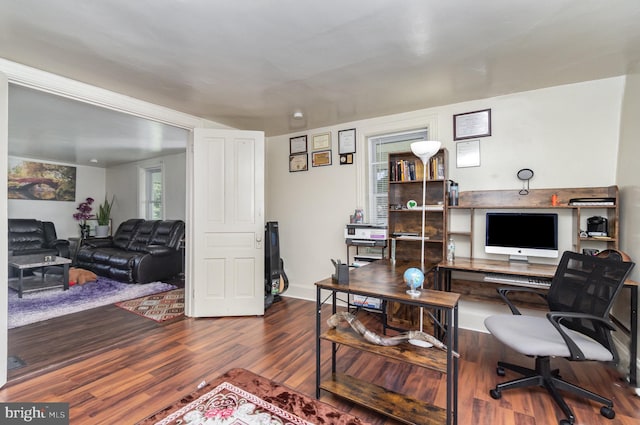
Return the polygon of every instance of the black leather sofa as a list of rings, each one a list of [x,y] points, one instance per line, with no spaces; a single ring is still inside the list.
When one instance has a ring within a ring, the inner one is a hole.
[[[57,236],[54,223],[46,221],[41,221],[33,219],[8,219],[8,252],[9,256],[31,255],[34,254],[51,255],[69,258],[69,241],[60,239]]]
[[[177,276],[182,270],[182,254],[180,248],[180,244],[185,232],[185,223],[180,220],[156,220],[130,219],[121,223],[113,237],[105,238],[96,238],[84,240],[77,254],[75,266],[81,268],[90,270],[99,275],[123,282],[140,284],[164,280]]]

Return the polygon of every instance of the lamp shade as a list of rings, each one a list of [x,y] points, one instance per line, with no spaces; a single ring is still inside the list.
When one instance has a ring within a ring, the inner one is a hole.
[[[420,141],[411,143],[410,147],[413,154],[420,158],[424,164],[430,158],[439,150],[441,146],[441,142],[439,141],[423,140],[425,141]]]

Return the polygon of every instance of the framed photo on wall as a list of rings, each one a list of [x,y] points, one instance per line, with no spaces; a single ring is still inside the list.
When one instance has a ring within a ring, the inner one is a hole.
[[[294,154],[289,156],[289,172],[308,171],[308,156],[306,152],[304,153],[300,153]]]
[[[312,147],[314,151],[319,150],[325,150],[331,148],[331,133],[324,133],[318,134],[313,136],[312,143]]]
[[[458,114],[453,116],[454,134],[454,140],[463,140],[473,138],[486,137],[491,136],[491,109],[485,109],[466,113]]]
[[[290,154],[292,155],[298,153],[307,152],[307,137],[308,136],[305,135],[301,136],[290,138]]]
[[[351,129],[338,131],[339,155],[346,154],[352,154],[356,152],[356,129]]]
[[[314,167],[327,166],[332,164],[331,154],[331,150],[326,150],[322,151],[312,152],[312,166]]]

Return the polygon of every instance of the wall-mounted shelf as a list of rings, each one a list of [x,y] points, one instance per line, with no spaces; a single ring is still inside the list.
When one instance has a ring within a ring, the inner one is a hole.
[[[618,249],[619,241],[619,191],[617,186],[608,186],[606,187],[597,187],[538,189],[529,190],[529,194],[523,195],[517,190],[473,191],[460,192],[458,206],[447,206],[448,211],[463,210],[469,211],[469,230],[458,231],[447,229],[447,238],[451,236],[468,237],[470,244],[470,257],[473,257],[473,223],[476,210],[523,209],[569,210],[573,213],[572,236],[572,247],[574,251],[581,252],[584,243],[600,246],[604,249]],[[580,236],[580,230],[586,230],[586,217],[595,213],[604,214],[608,221],[608,237],[586,237]],[[614,205],[570,205],[570,201],[576,198],[612,198]],[[551,204],[553,194],[557,197],[556,205]]]

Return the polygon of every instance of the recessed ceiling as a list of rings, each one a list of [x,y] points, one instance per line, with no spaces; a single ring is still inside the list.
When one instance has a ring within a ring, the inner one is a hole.
[[[240,129],[265,131],[269,135],[284,134],[372,117],[551,86],[623,75],[636,67],[640,58],[640,1],[565,0],[541,1],[484,0],[430,1],[425,0],[275,1],[141,0],[78,1],[0,0],[0,57]],[[293,120],[292,113],[300,109],[305,118]]]
[[[114,165],[185,152],[189,131],[168,125],[36,90],[9,84],[8,155],[107,168]]]

